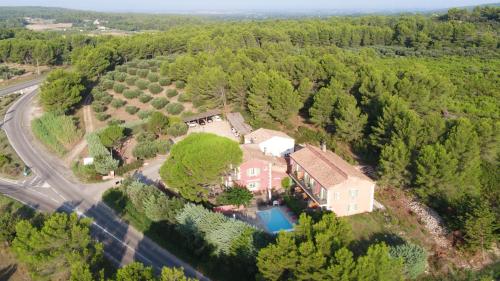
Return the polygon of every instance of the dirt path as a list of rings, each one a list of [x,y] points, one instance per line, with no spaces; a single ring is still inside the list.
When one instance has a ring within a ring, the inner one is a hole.
[[[85,127],[85,130],[86,134],[90,133],[90,132],[94,131],[94,127],[91,109],[91,99],[90,95],[85,99],[83,109],[83,119]],[[77,156],[84,150],[87,145],[86,140],[84,137],[80,142],[76,144],[73,148],[66,156],[64,160],[64,162],[68,165],[70,165]]]

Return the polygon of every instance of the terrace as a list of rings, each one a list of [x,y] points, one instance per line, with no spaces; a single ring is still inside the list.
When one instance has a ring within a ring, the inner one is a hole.
[[[310,198],[319,206],[327,204],[327,193],[326,189],[318,184],[307,172],[303,171],[298,171],[296,170],[288,174],[292,179],[305,193]]]

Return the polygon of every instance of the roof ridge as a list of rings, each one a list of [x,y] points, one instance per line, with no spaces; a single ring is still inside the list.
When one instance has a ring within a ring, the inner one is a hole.
[[[327,165],[336,170],[344,177],[347,178],[349,177],[347,173],[340,168],[327,158],[314,148],[311,146],[309,145],[306,147],[310,150],[317,156],[327,164]]]

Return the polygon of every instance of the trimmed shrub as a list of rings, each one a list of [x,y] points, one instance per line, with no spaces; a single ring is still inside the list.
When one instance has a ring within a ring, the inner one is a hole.
[[[139,89],[144,90],[148,88],[149,84],[150,83],[145,80],[140,79],[136,81],[135,84]]]
[[[137,68],[138,62],[139,61],[134,60],[132,61],[127,62],[127,63],[126,65],[133,68]]]
[[[167,132],[168,135],[175,137],[181,136],[186,134],[188,130],[188,126],[184,123],[183,122],[179,122],[173,124],[168,127]]]
[[[109,80],[114,80],[115,74],[117,72],[113,71],[110,71],[106,73],[103,78]]]
[[[191,100],[189,96],[185,93],[181,93],[180,95],[179,93],[178,100],[180,102],[190,102]]]
[[[178,81],[176,81],[175,84],[176,88],[179,89],[183,89],[185,86],[185,82],[180,80]]]
[[[139,110],[139,108],[135,106],[126,106],[125,111],[130,114],[132,115],[136,114]]]
[[[153,67],[157,65],[157,61],[155,60],[147,60],[149,61],[145,61],[147,62],[149,67]]]
[[[171,98],[176,96],[177,94],[178,96],[178,91],[175,89],[168,89],[166,95],[167,93],[167,97]]]
[[[149,73],[147,76],[147,79],[151,82],[158,82],[159,78],[158,74],[153,73]]]
[[[151,101],[151,105],[156,109],[161,109],[167,105],[168,104],[168,100],[166,98],[160,97],[161,98],[156,98]]]
[[[139,159],[149,159],[154,157],[158,154],[167,154],[171,146],[168,140],[144,140],[146,141],[139,142],[134,148],[132,152],[133,156]]]
[[[100,101],[104,96],[108,95],[108,93],[103,91],[101,91],[96,88],[95,88],[93,89],[92,89],[91,93],[94,100]]]
[[[137,77],[133,76],[128,76],[125,80],[126,84],[129,86],[134,86],[136,81],[137,81]]]
[[[142,110],[138,112],[137,115],[140,119],[145,119],[149,118],[149,117],[152,113],[152,111],[148,110]]]
[[[124,106],[126,103],[126,101],[125,100],[117,99],[113,99],[111,103],[111,106],[115,108],[119,108]]]
[[[159,84],[162,86],[167,86],[171,84],[171,80],[168,78],[160,78],[159,80]]]
[[[405,274],[409,279],[415,279],[425,271],[427,267],[427,257],[428,255],[424,248],[414,244],[406,243],[406,244],[394,246],[390,247],[390,255],[394,258],[401,258],[404,264]]]
[[[125,123],[125,121],[120,119],[113,119],[115,118],[111,119],[107,122],[108,126],[119,125]]]
[[[102,97],[99,101],[106,105],[108,105],[113,99],[114,98],[110,95],[106,93],[106,95]]]
[[[122,176],[128,172],[139,168],[143,166],[144,162],[144,161],[140,159],[124,165],[116,169],[115,174],[119,175],[117,176]]]
[[[158,84],[157,83],[154,83],[150,84],[148,88],[151,93],[153,94],[157,94],[161,92],[162,91],[163,91],[162,87]]]
[[[116,74],[115,75],[115,80],[120,82],[124,82],[127,76],[127,74],[125,73],[120,72]]]
[[[114,84],[114,81],[110,80],[105,80],[102,82],[102,86],[106,89],[108,90],[113,88]]]
[[[184,109],[184,106],[182,104],[178,103],[171,103],[166,106],[166,109],[169,114],[176,115],[180,114]]]
[[[106,111],[107,108],[106,107],[102,102],[94,102],[92,105],[92,107],[93,111],[97,113]]]
[[[123,93],[123,92],[126,88],[126,86],[122,84],[118,83],[115,83],[113,87],[113,90],[117,93]]]
[[[138,97],[140,93],[138,92],[140,91],[134,90],[129,90],[131,89],[124,91],[123,96],[128,99],[133,99]]]
[[[158,67],[156,66],[151,66],[150,69],[150,71],[155,73],[158,72]]]
[[[127,73],[131,75],[136,75],[137,73],[137,69],[135,68],[131,68],[131,67],[127,69]]]
[[[137,75],[142,78],[146,78],[148,76],[149,70],[147,69],[140,69],[137,71]]]
[[[104,121],[108,119],[109,117],[110,119],[110,115],[104,112],[100,112],[96,114],[96,118],[100,121]]]
[[[146,69],[149,68],[150,65],[149,65],[148,61],[141,61],[137,63],[137,67],[142,69]]]
[[[139,101],[143,103],[147,103],[151,101],[154,98],[152,97],[151,96],[146,94],[142,94],[139,98]]]
[[[115,70],[119,72],[127,72],[127,66],[123,65],[119,65],[115,67]]]

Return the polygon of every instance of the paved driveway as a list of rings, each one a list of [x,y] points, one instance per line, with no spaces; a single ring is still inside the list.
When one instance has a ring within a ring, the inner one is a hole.
[[[206,125],[198,125],[195,127],[190,127],[188,131],[187,135],[194,132],[200,132],[211,133],[231,139],[238,142],[240,141],[239,137],[237,137],[232,133],[231,128],[231,127],[228,121],[224,120],[220,121],[215,121],[211,123],[207,123]],[[182,137],[178,139],[176,139],[176,142],[182,139]]]

